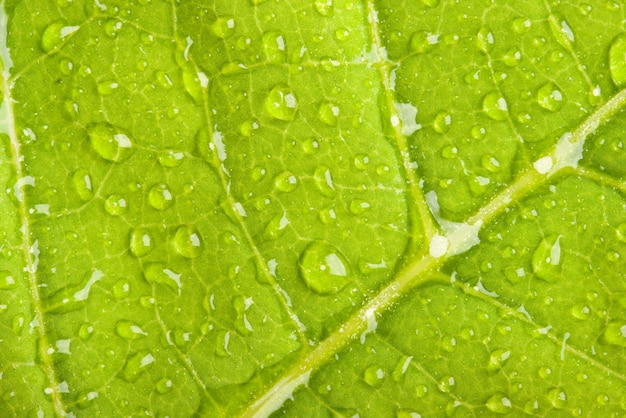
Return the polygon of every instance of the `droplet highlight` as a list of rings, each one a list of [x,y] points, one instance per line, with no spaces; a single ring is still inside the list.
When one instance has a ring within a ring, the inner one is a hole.
[[[314,241],[303,252],[299,262],[300,272],[308,288],[318,294],[323,295],[334,294],[340,291],[350,283],[354,279],[353,274],[353,270],[347,258],[334,246],[324,241]]]
[[[265,108],[268,114],[277,120],[286,121],[294,121],[298,108],[298,101],[294,92],[290,87],[283,85],[278,85],[271,90],[266,99]]]

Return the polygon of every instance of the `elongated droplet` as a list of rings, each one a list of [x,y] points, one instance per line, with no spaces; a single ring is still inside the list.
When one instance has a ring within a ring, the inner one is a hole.
[[[148,335],[147,333],[140,328],[137,324],[132,321],[126,320],[121,320],[116,323],[116,333],[121,337],[127,339],[132,340],[144,337]]]
[[[94,195],[91,177],[90,173],[84,169],[78,169],[74,174],[72,178],[76,192],[77,192],[81,200],[86,201],[90,200]]]
[[[148,349],[144,349],[130,356],[127,360],[120,374],[120,377],[127,381],[132,383],[136,381],[142,374],[146,370],[155,362],[155,359]]]
[[[147,282],[153,284],[164,284],[179,293],[182,286],[181,279],[181,274],[173,271],[160,263],[147,263],[144,268],[144,276]]]
[[[141,257],[146,255],[150,253],[154,247],[153,241],[151,236],[147,230],[143,228],[136,228],[131,231],[130,236],[130,250],[133,255],[137,257]]]
[[[494,91],[486,95],[483,101],[483,110],[487,115],[489,117],[494,120],[499,121],[505,120],[508,116],[508,106],[506,101],[502,95],[498,92]]]
[[[285,213],[283,213],[274,217],[267,225],[264,231],[264,239],[269,240],[274,240],[280,237],[284,232],[286,228],[290,223]]]
[[[532,262],[533,270],[536,276],[541,279],[551,283],[558,281],[561,277],[561,251],[560,240],[561,236],[552,235],[543,239],[542,240],[534,252],[532,258]]]
[[[346,286],[354,279],[352,267],[347,259],[337,248],[326,242],[320,241],[314,241],[304,251],[300,259],[300,272],[307,286],[312,290],[320,295],[333,294],[338,292]]]
[[[174,246],[177,253],[186,258],[197,258],[202,254],[203,246],[203,241],[201,236],[197,229],[193,226],[185,225],[178,228],[175,234],[174,241]]]
[[[97,123],[95,124],[90,124],[87,128],[88,135],[92,146],[97,153],[105,160],[113,162],[119,162],[128,159],[132,153],[132,143],[128,134],[123,130],[108,123]]]
[[[58,47],[67,36],[79,29],[79,26],[68,26],[65,22],[61,21],[55,21],[46,27],[42,35],[41,44],[42,49],[46,52],[50,52]]]
[[[325,166],[320,166],[315,170],[314,175],[315,184],[323,195],[329,197],[333,197],[336,193],[332,178],[331,173],[329,168]]]
[[[497,349],[491,352],[489,361],[488,366],[488,370],[494,372],[499,370],[505,365],[508,360],[510,356],[510,350]]]
[[[283,85],[278,85],[271,90],[266,99],[265,108],[269,115],[276,119],[284,121],[294,121],[298,108],[298,101],[293,91],[290,87]]]
[[[623,86],[626,82],[626,34],[620,34],[615,38],[610,47],[609,54],[609,64],[611,77],[617,86]]]
[[[486,54],[490,52],[493,48],[495,42],[494,35],[488,27],[484,26],[479,30],[477,35],[476,42],[477,46],[482,52]]]

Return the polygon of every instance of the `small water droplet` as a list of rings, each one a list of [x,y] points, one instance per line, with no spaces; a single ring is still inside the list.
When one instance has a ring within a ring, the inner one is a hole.
[[[500,163],[493,155],[489,154],[484,154],[481,158],[481,163],[482,167],[486,169],[488,171],[494,173],[500,171],[501,167]]]
[[[533,253],[532,260],[533,271],[536,276],[541,279],[551,283],[558,281],[561,276],[561,251],[560,240],[561,236],[552,235],[543,239]]]
[[[171,168],[179,166],[182,162],[185,154],[181,151],[171,149],[167,149],[160,152],[158,156],[158,160],[161,166]]]
[[[441,151],[441,155],[442,157],[447,159],[451,159],[457,156],[458,154],[458,148],[452,145],[448,145],[444,147],[443,147]]]
[[[85,340],[89,340],[92,336],[94,332],[94,328],[92,324],[87,323],[83,323],[79,328],[78,333],[80,339]]]
[[[508,116],[508,107],[507,103],[505,99],[499,92],[493,91],[485,96],[482,106],[485,113],[492,119],[497,121],[501,121],[505,120]]]
[[[0,290],[8,290],[13,288],[16,286],[16,282],[11,272],[7,271],[0,271]]]
[[[99,94],[105,96],[113,94],[113,93],[119,86],[120,85],[116,82],[111,80],[104,80],[106,81],[99,82],[97,85],[97,90]]]
[[[174,247],[177,253],[186,258],[197,258],[202,254],[203,248],[203,241],[199,232],[194,226],[185,225],[179,227],[176,232],[174,238]]]
[[[420,399],[425,397],[427,395],[428,391],[428,387],[426,385],[420,384],[422,385],[417,385],[415,391],[415,396]]]
[[[367,170],[369,167],[370,159],[369,161],[369,156],[365,154],[359,154],[354,157],[354,167],[359,170]],[[625,229],[625,234],[626,232],[626,227]]]
[[[258,130],[260,126],[260,123],[255,119],[251,119],[241,123],[239,126],[239,132],[245,137],[249,138],[253,136],[256,130]]]
[[[312,138],[309,138],[303,142],[303,149],[306,154],[314,154],[320,147],[319,143],[316,139]]]
[[[126,320],[119,320],[116,324],[116,333],[121,337],[129,340],[133,340],[147,336],[148,334],[140,328],[137,324],[132,321]]]
[[[281,32],[274,30],[263,33],[262,41],[265,53],[268,61],[274,63],[281,63],[286,61],[287,57],[287,52],[285,38]]]
[[[473,126],[471,130],[471,134],[472,138],[477,139],[475,140],[481,139],[486,135],[486,131],[484,127],[475,125],[476,126]]]
[[[626,223],[622,223],[617,227],[615,231],[616,233],[617,239],[622,242],[626,242]]]
[[[590,317],[591,311],[591,310],[587,305],[583,304],[577,304],[572,307],[571,312],[574,317],[581,320],[587,319]]]
[[[492,50],[495,42],[494,36],[489,27],[483,26],[479,31],[476,38],[477,47],[484,53],[487,54]]]
[[[337,248],[330,244],[322,241],[314,241],[303,252],[299,263],[301,275],[308,287],[315,292],[321,295],[333,294],[338,292],[354,279],[353,274],[353,270],[349,262],[346,258]]]
[[[490,356],[488,366],[488,371],[495,372],[499,370],[506,364],[509,359],[511,354],[510,350],[502,349],[496,349],[490,353]]]
[[[135,228],[131,230],[130,237],[130,250],[133,255],[137,257],[142,257],[150,253],[154,249],[154,244],[151,236],[147,229],[143,228]]]
[[[623,86],[626,82],[626,34],[620,34],[615,38],[611,44],[609,52],[609,61],[610,73],[614,83],[618,86]]]
[[[155,362],[155,359],[148,349],[144,349],[128,357],[128,358],[120,373],[120,377],[133,384],[141,375],[145,371]]]
[[[181,274],[175,272],[160,263],[149,263],[144,266],[144,277],[149,284],[163,284],[180,293],[181,283]],[[150,298],[148,298],[149,306],[151,306]]]
[[[513,30],[516,34],[521,35],[526,33],[530,30],[531,26],[531,22],[529,19],[523,18],[519,17],[521,18],[518,18],[514,19],[512,26]]]
[[[549,82],[540,88],[537,93],[537,101],[540,106],[547,110],[554,112],[558,111],[563,105],[565,100],[563,95],[553,82]]]
[[[161,183],[155,185],[151,187],[148,193],[148,201],[150,205],[155,209],[160,210],[164,210],[172,206],[174,202],[174,198],[169,188],[166,184]]]
[[[436,116],[433,123],[433,127],[435,131],[441,134],[447,133],[449,129],[452,122],[452,119],[450,114],[446,112],[439,112]]]
[[[102,123],[90,124],[87,128],[88,135],[92,146],[97,153],[105,160],[113,162],[119,162],[128,159],[132,153],[132,142],[128,134],[122,129],[114,126],[108,123]]]
[[[114,216],[119,216],[125,213],[127,209],[127,205],[126,201],[122,196],[115,194],[111,195],[105,200],[104,205],[106,212]]]
[[[328,207],[330,208],[325,208],[321,210],[320,209],[319,216],[320,220],[326,225],[333,225],[337,224],[337,215],[333,207]]]
[[[284,232],[286,228],[290,223],[285,213],[283,213],[276,216],[269,222],[264,230],[264,239],[269,240],[274,240],[280,237]]]
[[[382,386],[385,377],[385,373],[380,367],[376,365],[372,365],[365,369],[363,376],[365,383],[374,388],[378,388]]]
[[[567,397],[566,393],[563,389],[555,387],[549,390],[547,394],[547,397],[552,406],[556,409],[562,409],[567,406]]]
[[[439,44],[439,35],[424,31],[417,31],[411,36],[408,47],[410,52],[417,53],[425,53],[433,49],[435,45]]]
[[[364,200],[358,199],[353,199],[350,203],[349,209],[352,214],[354,215],[358,215],[362,214],[367,211],[371,208],[371,204],[368,202]]]
[[[444,376],[438,383],[438,389],[443,393],[448,393],[452,391],[455,386],[456,383],[454,377],[447,375],[449,376]]]
[[[41,42],[41,46],[44,52],[50,52],[58,48],[67,36],[79,29],[79,26],[68,26],[65,22],[61,21],[55,21],[46,27],[42,35]]]
[[[333,0],[314,0],[314,6],[318,13],[319,13],[323,16],[328,16],[332,14],[333,8]]]
[[[455,351],[457,346],[457,341],[455,337],[453,336],[444,336],[441,343],[443,349],[447,352],[451,353]]]
[[[294,121],[298,108],[298,101],[293,91],[290,87],[283,85],[277,85],[271,90],[266,99],[265,108],[269,115],[276,119],[284,121]]]
[[[171,391],[171,390],[173,386],[172,380],[165,377],[161,379],[156,383],[156,389],[159,394],[165,394]]]
[[[502,59],[505,64],[506,65],[510,67],[514,67],[518,65],[521,60],[522,56],[520,51],[516,47],[512,47],[514,48],[511,48],[505,52]]]
[[[552,374],[552,371],[550,367],[546,366],[543,366],[538,369],[538,376],[545,380],[549,378]]]
[[[499,414],[506,414],[510,413],[513,409],[512,404],[508,397],[502,393],[496,393],[489,398],[486,403],[487,409],[494,413]]]
[[[130,284],[127,280],[121,279],[116,282],[112,287],[112,291],[113,295],[117,300],[121,300],[127,297],[130,293]]]
[[[607,326],[603,334],[604,339],[608,344],[626,347],[626,321],[611,321]]]
[[[339,107],[335,104],[331,102],[323,102],[319,107],[318,112],[318,116],[320,120],[327,125],[332,126],[336,126],[338,122],[338,118],[340,111]]]
[[[81,409],[85,409],[89,407],[93,404],[93,400],[98,397],[98,392],[94,391],[82,391],[77,394],[75,400],[77,406]]]
[[[75,189],[79,196],[81,200],[86,201],[92,199],[94,195],[91,177],[89,172],[84,169],[79,169],[73,174],[72,178]]]
[[[219,38],[224,39],[230,36],[234,33],[235,29],[235,21],[234,17],[230,16],[221,16],[216,19],[211,25],[211,29],[215,35]]]
[[[324,196],[331,197],[335,196],[336,192],[331,173],[329,168],[325,166],[321,166],[315,169],[314,176],[314,180],[316,185],[319,190]]]
[[[290,192],[294,191],[297,187],[298,183],[297,179],[291,172],[285,171],[278,175],[274,179],[274,184],[277,189],[282,192]]]

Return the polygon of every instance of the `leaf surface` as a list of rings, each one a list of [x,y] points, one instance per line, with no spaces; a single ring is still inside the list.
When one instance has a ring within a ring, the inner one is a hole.
[[[0,410],[3,416],[356,416],[366,417],[493,416],[622,416],[626,410],[626,221],[624,133],[626,93],[626,41],[623,4],[594,1],[582,4],[530,0],[507,5],[479,0],[460,2],[429,0],[401,3],[389,0],[286,2],[266,0],[208,1],[5,0],[0,26],[0,51],[3,65],[0,158],[2,242],[0,246]]]

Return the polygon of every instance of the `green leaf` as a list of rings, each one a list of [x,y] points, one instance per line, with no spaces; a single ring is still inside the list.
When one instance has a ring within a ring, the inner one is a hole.
[[[0,23],[1,90],[0,199],[0,416],[291,416],[296,417],[541,416],[616,417],[626,415],[626,156],[623,144],[626,121],[626,32],[622,2],[490,1],[315,0],[311,1],[224,0],[4,0]]]

